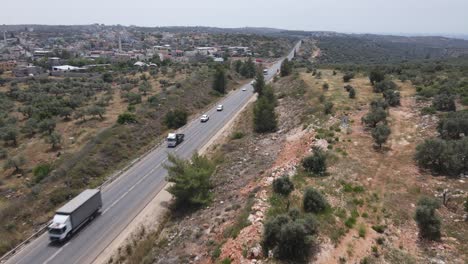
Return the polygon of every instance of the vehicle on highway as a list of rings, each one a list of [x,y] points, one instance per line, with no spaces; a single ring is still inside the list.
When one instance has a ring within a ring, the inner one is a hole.
[[[263,69],[263,73],[264,75],[268,75],[268,69]]]
[[[100,189],[87,189],[56,211],[52,223],[48,226],[49,240],[61,242],[67,239],[85,223],[94,218],[102,207],[102,201]]]
[[[216,110],[219,111],[223,111],[223,104],[222,106],[221,104],[217,106]]]
[[[175,147],[181,143],[183,142],[184,138],[184,134],[178,133],[169,133],[167,139],[167,147]]]
[[[245,86],[244,88],[243,86],[242,91],[246,91],[247,90]]]
[[[206,115],[202,115],[202,117],[200,119],[201,122],[207,122],[209,120],[209,116],[205,114]]]

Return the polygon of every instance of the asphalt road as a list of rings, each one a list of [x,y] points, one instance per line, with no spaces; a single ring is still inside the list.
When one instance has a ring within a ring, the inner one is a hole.
[[[180,157],[187,158],[207,143],[254,95],[252,85],[245,85],[246,91],[239,89],[233,92],[219,102],[224,105],[224,110],[218,113],[214,107],[206,112],[210,117],[210,121],[202,124],[198,117],[180,131],[185,134],[185,141],[175,148],[168,149],[165,144],[157,148],[135,164],[117,179],[102,189],[103,206],[101,215],[78,231],[65,245],[57,246],[49,244],[47,232],[33,241],[9,259],[6,263],[51,263],[64,264],[91,263],[120,233],[156,195],[165,185],[166,170],[162,166],[167,160],[167,153],[175,153]],[[282,60],[277,62],[269,69],[269,73],[265,77],[266,81],[272,79],[280,66]],[[293,51],[288,56],[289,60],[294,56]],[[295,48],[300,47],[298,42]]]

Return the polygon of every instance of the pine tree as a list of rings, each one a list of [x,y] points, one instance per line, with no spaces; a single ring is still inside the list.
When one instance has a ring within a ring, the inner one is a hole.
[[[224,70],[221,68],[217,68],[217,69],[214,75],[213,88],[216,91],[222,94],[223,94],[226,92],[226,88],[227,82]]]

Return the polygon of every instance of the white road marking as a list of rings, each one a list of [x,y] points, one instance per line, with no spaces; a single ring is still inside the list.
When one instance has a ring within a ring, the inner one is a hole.
[[[42,263],[45,264],[46,264],[54,258],[67,246],[68,246],[70,242],[68,242],[63,246],[56,252],[44,262]]]
[[[167,157],[162,163],[152,169],[146,174],[141,178],[124,193],[108,207],[102,212],[102,216],[103,215],[113,207],[120,201],[130,192],[139,184],[144,180],[150,175],[163,164],[167,161]]]

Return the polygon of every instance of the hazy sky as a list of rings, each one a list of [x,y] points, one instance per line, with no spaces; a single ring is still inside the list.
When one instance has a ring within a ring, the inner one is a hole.
[[[468,0],[268,0],[235,0],[231,1],[215,0],[76,0],[69,1],[57,0],[1,0],[0,24],[88,24],[95,23],[152,26],[192,26],[243,27],[247,26],[307,30],[326,30],[343,32],[374,33],[421,33],[468,34]]]

